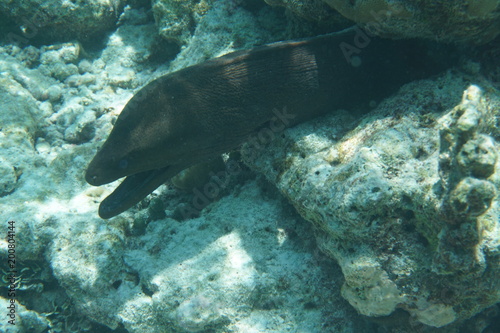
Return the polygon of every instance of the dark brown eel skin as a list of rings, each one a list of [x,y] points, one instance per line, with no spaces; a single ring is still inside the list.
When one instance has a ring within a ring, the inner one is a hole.
[[[285,112],[290,121],[285,122],[291,126],[336,109],[345,109],[374,100],[378,101],[396,91],[402,84],[437,73],[447,67],[446,63],[436,62],[428,47],[417,41],[393,41],[368,37],[361,29],[355,27],[344,31],[302,40],[280,42],[228,54],[157,78],[138,91],[121,112],[109,137],[89,165],[85,177],[89,184],[97,186],[127,177],[100,205],[99,216],[106,219],[119,214],[137,203],[180,171],[237,147],[260,129],[271,125],[276,112]]]

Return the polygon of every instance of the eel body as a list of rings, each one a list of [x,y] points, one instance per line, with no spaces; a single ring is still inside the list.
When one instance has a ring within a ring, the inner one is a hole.
[[[395,91],[404,83],[436,73],[444,68],[430,60],[426,49],[414,41],[393,41],[370,38],[358,28],[298,41],[280,42],[233,53],[159,77],[142,88],[132,97],[119,116],[109,137],[90,163],[86,172],[86,180],[89,184],[97,186],[127,177],[100,205],[99,214],[102,218],[110,218],[130,208],[174,175],[186,168],[238,147],[250,136],[266,126],[274,126],[280,112],[284,125],[288,127],[335,109],[348,109],[357,104],[380,99]]]

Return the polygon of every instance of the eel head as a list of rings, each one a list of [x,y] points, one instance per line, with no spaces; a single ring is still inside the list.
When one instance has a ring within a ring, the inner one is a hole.
[[[103,218],[109,218],[119,214],[137,203],[162,184],[179,172],[196,162],[203,161],[203,157],[210,154],[209,144],[203,145],[203,138],[199,126],[193,123],[182,110],[185,106],[182,101],[187,101],[182,95],[187,94],[179,83],[176,75],[170,75],[156,79],[137,92],[127,104],[118,118],[110,135],[107,140],[88,166],[85,176],[86,181],[91,185],[98,186],[109,183],[123,177],[127,178],[100,204],[99,215]]]
[[[127,104],[118,118],[111,133],[106,141],[88,166],[85,176],[86,181],[91,185],[98,186],[109,183],[123,177],[132,175],[146,171],[170,167],[178,168],[182,165],[189,166],[190,155],[198,148],[197,142],[196,128],[179,125],[192,123],[187,119],[183,119],[183,113],[175,110],[178,105],[172,102],[176,98],[175,94],[167,93],[168,87],[172,82],[166,77],[151,82],[139,91]]]

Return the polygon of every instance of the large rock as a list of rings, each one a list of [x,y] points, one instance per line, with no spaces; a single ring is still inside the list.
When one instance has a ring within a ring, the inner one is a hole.
[[[77,1],[51,0],[23,0],[19,1],[7,0],[0,0],[0,15],[12,20],[20,28],[20,32],[9,33],[8,40],[24,44],[30,44],[32,40],[47,42],[62,41],[74,39],[81,41],[90,40],[101,35],[106,31],[113,28],[123,8],[124,0],[99,0]]]
[[[466,77],[448,74],[434,81],[416,82],[403,87],[398,95],[382,103],[377,109],[360,119],[344,112],[338,112],[286,131],[263,150],[258,138],[243,148],[243,156],[250,166],[265,175],[289,199],[304,218],[312,222],[318,229],[317,238],[320,248],[340,264],[346,280],[342,290],[343,296],[361,313],[368,316],[386,316],[401,308],[409,312],[413,321],[430,326],[440,327],[469,318],[500,301],[500,263],[499,200],[497,195],[500,184],[499,144],[495,139],[500,135],[496,122],[499,108],[498,93],[486,82],[482,82],[484,93],[476,86],[468,86]],[[453,108],[460,100],[460,93],[467,88],[462,102]]]
[[[399,38],[408,38],[417,37],[443,41],[470,42],[480,44],[487,42],[495,38],[500,32],[500,0],[459,1],[439,0],[417,0],[403,1],[381,0],[361,0],[357,1],[345,0],[323,0],[346,17],[354,21],[377,35]]]
[[[315,21],[323,25],[331,28],[344,26],[350,22],[330,7],[322,0],[265,0],[265,2],[272,6],[280,6],[284,7],[294,14],[309,21]]]
[[[338,18],[324,9],[321,2],[328,4],[346,18],[353,21],[375,35],[393,38],[424,38],[441,41],[454,42],[469,42],[477,44],[483,44],[495,38],[500,32],[500,0],[459,1],[439,0],[411,0],[407,1],[375,0],[265,0],[268,4],[283,6],[300,16],[319,22],[327,20],[339,22]]]

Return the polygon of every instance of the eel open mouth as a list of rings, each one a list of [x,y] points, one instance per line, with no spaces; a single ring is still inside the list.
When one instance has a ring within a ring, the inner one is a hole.
[[[130,176],[127,176],[119,186],[106,198],[102,201],[99,207],[99,216],[104,219],[108,219],[121,213],[138,203],[157,188],[183,169],[184,167],[179,168],[179,167],[168,166],[163,168],[141,172]]]

